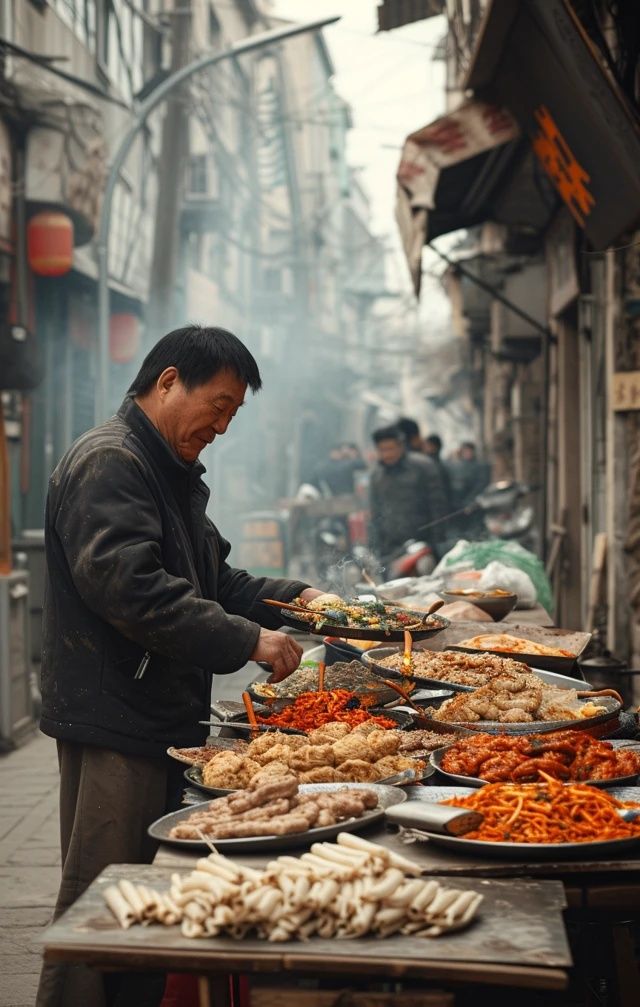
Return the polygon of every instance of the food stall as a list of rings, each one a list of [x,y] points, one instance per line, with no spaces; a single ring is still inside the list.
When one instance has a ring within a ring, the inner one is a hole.
[[[153,823],[149,832],[160,843],[154,865],[111,865],[44,935],[45,958],[57,962],[80,962],[102,969],[161,969],[198,975],[200,1004],[247,1005],[295,1004],[322,1007],[340,1003],[448,1007],[485,993],[500,1003],[500,989],[532,1004],[543,990],[548,1001],[581,1003],[599,954],[610,963],[619,1003],[632,1003],[637,990],[630,927],[640,908],[640,743],[621,735],[621,703],[611,690],[596,691],[570,674],[584,639],[556,631],[495,625],[490,644],[435,614],[408,612],[378,602],[363,609],[332,600],[331,607],[281,610],[285,622],[313,633],[377,640],[380,644],[350,666],[306,665],[276,688],[256,680],[206,747],[168,752],[185,764],[186,806]]]

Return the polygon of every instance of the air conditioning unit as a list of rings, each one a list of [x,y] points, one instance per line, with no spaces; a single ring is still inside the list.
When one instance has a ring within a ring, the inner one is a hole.
[[[24,571],[15,571],[7,575],[0,575],[0,747],[13,748],[34,725],[30,675],[29,612],[29,588],[28,573]]]

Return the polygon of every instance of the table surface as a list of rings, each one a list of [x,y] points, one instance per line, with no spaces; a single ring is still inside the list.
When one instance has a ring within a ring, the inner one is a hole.
[[[452,887],[473,888],[485,896],[478,919],[467,930],[433,939],[399,936],[342,941],[334,939],[273,944],[257,939],[235,940],[218,938],[186,939],[178,927],[138,926],[122,931],[104,903],[101,891],[123,877],[160,889],[168,889],[171,871],[167,866],[113,865],[106,869],[60,919],[50,926],[42,938],[46,960],[81,962],[98,967],[163,968],[212,974],[234,972],[291,972],[299,975],[325,973],[384,978],[448,978],[454,981],[513,985],[532,988],[564,989],[571,958],[561,917],[565,902],[562,884],[558,881],[492,880],[477,878],[446,879]],[[238,862],[255,864],[257,857],[237,856]]]

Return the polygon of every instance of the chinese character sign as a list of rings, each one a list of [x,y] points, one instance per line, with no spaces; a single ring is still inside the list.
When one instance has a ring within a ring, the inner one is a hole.
[[[640,371],[631,371],[627,372],[618,372],[613,374],[612,389],[612,399],[611,406],[614,411],[633,411],[640,410]]]
[[[541,163],[553,182],[577,223],[584,228],[586,219],[595,205],[595,200],[587,185],[591,181],[590,176],[579,163],[562,135],[555,121],[546,107],[542,105],[536,109],[534,114],[540,130],[533,140],[533,148]]]

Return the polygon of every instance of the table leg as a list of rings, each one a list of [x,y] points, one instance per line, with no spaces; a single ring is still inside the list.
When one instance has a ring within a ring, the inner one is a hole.
[[[198,977],[198,999],[199,1007],[232,1007],[230,977],[226,975],[202,975]]]

